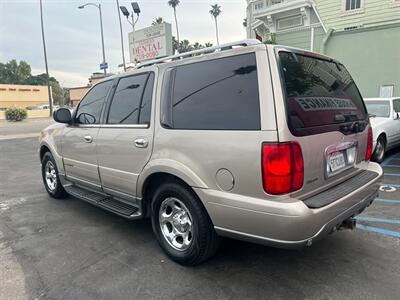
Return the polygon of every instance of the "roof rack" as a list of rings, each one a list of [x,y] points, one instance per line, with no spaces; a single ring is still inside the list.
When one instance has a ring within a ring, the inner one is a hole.
[[[204,48],[188,52],[180,53],[174,55],[145,62],[137,64],[135,68],[140,68],[156,64],[183,59],[185,58],[203,54],[207,54],[218,51],[223,51],[232,49],[234,47],[238,47],[243,46],[241,47],[257,45],[261,44],[260,40],[252,39],[245,40],[229,43],[211,47]]]

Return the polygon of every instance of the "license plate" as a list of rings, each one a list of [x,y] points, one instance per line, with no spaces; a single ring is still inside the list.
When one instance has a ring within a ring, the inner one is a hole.
[[[342,169],[346,167],[346,164],[344,154],[340,152],[336,152],[338,153],[333,153],[333,154],[329,156],[328,163],[331,174]]]

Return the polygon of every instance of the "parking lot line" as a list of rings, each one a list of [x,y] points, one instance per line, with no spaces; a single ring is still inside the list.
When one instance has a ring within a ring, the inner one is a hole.
[[[384,173],[384,176],[394,176],[399,177],[400,175],[400,174],[390,173]]]
[[[363,224],[358,224],[357,223],[356,228],[382,234],[385,235],[391,236],[393,237],[400,238],[400,233],[398,232],[384,229],[371,226],[361,225]]]
[[[400,158],[396,157],[398,155],[393,155],[395,156],[392,156],[386,159],[381,165],[385,167],[389,165],[389,162],[390,164],[393,160],[397,159],[396,160]]]
[[[380,186],[392,186],[398,188],[400,188],[400,185],[398,184],[384,183],[380,183]]]
[[[400,200],[387,199],[383,198],[375,198],[374,202],[390,203],[391,204],[400,204]]]
[[[362,221],[373,222],[381,223],[396,224],[400,224],[400,220],[394,219],[377,218],[369,217],[359,216],[354,217],[358,220]]]

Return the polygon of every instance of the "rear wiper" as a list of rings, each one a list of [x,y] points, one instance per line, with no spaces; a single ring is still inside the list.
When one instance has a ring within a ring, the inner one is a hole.
[[[355,121],[349,124],[343,125],[340,126],[340,131],[345,134],[354,133],[358,133],[364,131],[366,124],[365,122]]]
[[[335,113],[334,120],[337,123],[344,123],[346,120],[345,116],[343,114],[339,113],[337,113],[336,115]]]
[[[374,114],[369,113],[368,116],[371,118],[373,118],[378,117]]]

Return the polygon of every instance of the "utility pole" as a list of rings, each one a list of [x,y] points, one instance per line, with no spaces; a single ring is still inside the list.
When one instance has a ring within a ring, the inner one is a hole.
[[[105,55],[104,38],[103,29],[102,17],[101,4],[99,4],[98,9],[99,9],[100,19],[101,34],[102,48],[103,60],[103,64],[107,63],[106,62]],[[107,72],[106,74],[106,68],[104,68],[104,75],[106,76]]]
[[[46,49],[45,38],[43,22],[43,21],[42,0],[40,0],[40,9],[41,23],[42,37],[44,54],[45,66],[47,77],[48,96],[49,100],[49,113],[50,117],[52,116],[53,112],[53,106],[51,92],[50,83],[50,79],[48,69],[47,56]]]
[[[101,4],[87,3],[85,4],[77,7],[80,9],[82,9],[86,7],[87,6],[95,6],[99,11],[100,23],[101,35],[102,51],[103,61],[100,67],[104,72],[104,74],[105,78],[107,73],[106,70],[108,67],[107,62],[106,64],[105,54],[104,39],[103,28],[102,15]]]
[[[126,66],[125,59],[124,48],[123,37],[122,24],[121,20],[120,11],[119,1],[117,0],[116,1],[117,8],[118,18],[119,16],[120,33],[121,42],[122,52],[123,66],[125,72],[126,70]]]

